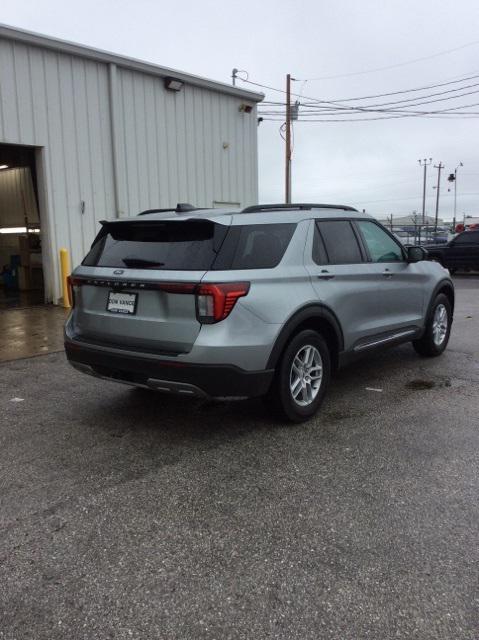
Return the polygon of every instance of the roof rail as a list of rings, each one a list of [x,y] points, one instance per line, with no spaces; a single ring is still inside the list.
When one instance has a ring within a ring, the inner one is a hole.
[[[188,212],[198,210],[198,208],[188,203],[178,203],[176,208],[166,208],[150,209],[142,211],[138,215],[140,216],[155,213],[175,212],[179,214]]]
[[[248,213],[281,210],[285,211],[300,210],[323,209],[330,209],[350,211],[356,211],[358,210],[350,206],[342,205],[321,204],[301,203],[293,203],[287,204],[281,203],[283,204],[277,204],[255,205],[247,207],[242,210],[242,213]]]

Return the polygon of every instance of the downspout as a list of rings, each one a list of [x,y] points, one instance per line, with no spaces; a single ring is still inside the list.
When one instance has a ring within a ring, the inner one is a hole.
[[[119,158],[120,141],[118,137],[119,127],[118,106],[117,108],[119,93],[118,95],[117,65],[113,63],[108,63],[109,81],[109,103],[112,149],[113,179],[115,214],[118,219],[125,214],[122,205],[119,184],[120,169]]]

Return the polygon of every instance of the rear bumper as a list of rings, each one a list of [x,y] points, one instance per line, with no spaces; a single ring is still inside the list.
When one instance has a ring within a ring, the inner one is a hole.
[[[176,362],[127,354],[86,346],[77,341],[66,338],[65,343],[66,354],[70,364],[82,372],[102,378],[113,380],[135,386],[150,388],[160,391],[196,397],[254,397],[263,395],[268,391],[275,370],[247,371],[233,365],[211,365]]]

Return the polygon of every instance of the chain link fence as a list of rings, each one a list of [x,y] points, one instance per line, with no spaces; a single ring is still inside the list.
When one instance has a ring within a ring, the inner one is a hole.
[[[400,225],[390,223],[384,225],[405,245],[443,244],[449,241],[455,235],[448,226],[437,226],[429,224],[422,224]]]

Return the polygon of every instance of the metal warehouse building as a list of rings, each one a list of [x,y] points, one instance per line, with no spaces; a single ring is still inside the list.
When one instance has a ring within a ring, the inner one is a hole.
[[[81,260],[98,230],[99,220],[134,215],[148,208],[171,207],[180,202],[189,202],[201,207],[246,206],[257,202],[257,128],[256,105],[264,96],[224,84],[132,59],[0,25],[0,269],[3,273],[3,286],[9,290],[34,290],[43,301],[58,302],[61,292],[58,253],[61,246],[69,249],[73,265]]]

